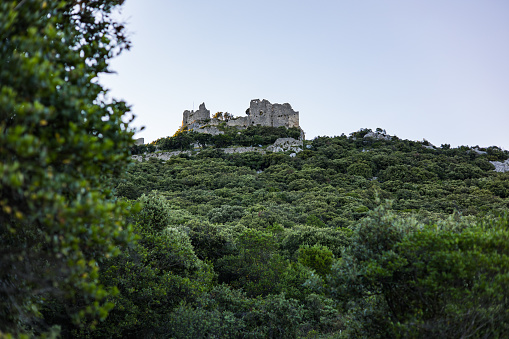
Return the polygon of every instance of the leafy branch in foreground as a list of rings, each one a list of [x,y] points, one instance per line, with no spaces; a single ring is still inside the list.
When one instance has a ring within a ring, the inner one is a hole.
[[[110,179],[123,175],[130,160],[129,153],[133,132],[122,119],[129,108],[123,101],[106,101],[106,90],[97,82],[98,74],[109,72],[107,60],[129,47],[123,26],[111,18],[112,11],[124,2],[102,0],[77,3],[73,1],[2,1],[0,5],[0,141],[0,266],[0,335],[41,334],[60,320],[41,316],[55,306],[51,301],[57,299],[75,324],[94,319],[104,319],[112,305],[102,301],[110,292],[98,283],[99,264],[102,258],[117,255],[119,244],[129,242],[132,237],[126,218],[126,205],[114,199]]]

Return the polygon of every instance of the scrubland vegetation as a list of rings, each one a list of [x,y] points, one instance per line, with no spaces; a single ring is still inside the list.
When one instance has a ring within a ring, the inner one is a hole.
[[[474,150],[469,147],[430,147],[428,142],[363,138],[370,131],[365,128],[348,136],[320,137],[305,142],[302,152],[224,154],[220,147],[270,144],[278,137],[298,136],[296,130],[255,128],[214,137],[187,131],[159,140],[153,148],[133,147],[133,130],[124,119],[129,108],[125,102],[106,99],[106,91],[97,81],[98,75],[109,71],[108,59],[130,46],[122,25],[113,20],[112,11],[123,2],[102,0],[73,2],[26,0],[0,2],[0,257],[0,338],[475,338],[505,338],[509,336],[509,173],[496,173],[491,162],[509,159],[509,153],[496,147]],[[132,153],[169,149],[191,149],[195,142],[203,148],[165,161],[153,159],[143,162],[131,161]]]
[[[163,253],[139,249],[139,253],[149,253],[144,264],[114,259],[108,265],[115,267],[115,279],[107,283],[118,286],[121,292],[113,301],[122,305],[135,303],[130,309],[112,310],[110,321],[117,317],[137,319],[148,315],[147,321],[127,326],[120,336],[137,331],[170,337],[308,337],[312,338],[463,337],[504,337],[509,333],[507,305],[509,234],[508,225],[509,173],[496,173],[489,161],[506,159],[509,155],[495,146],[478,153],[468,147],[451,148],[447,145],[437,148],[426,148],[430,143],[397,139],[381,140],[362,137],[371,130],[363,129],[348,136],[320,137],[305,142],[304,150],[292,158],[289,153],[260,153],[226,154],[212,146],[192,155],[182,155],[165,162],[153,159],[132,165],[126,178],[118,181],[116,195],[143,204],[142,212],[133,217],[144,246],[161,249],[161,240],[166,238]],[[160,278],[144,290],[164,308],[146,308],[130,290],[138,290],[148,267],[159,272]],[[104,327],[121,331],[120,320],[113,326]],[[167,266],[158,260],[171,260],[173,266]]]

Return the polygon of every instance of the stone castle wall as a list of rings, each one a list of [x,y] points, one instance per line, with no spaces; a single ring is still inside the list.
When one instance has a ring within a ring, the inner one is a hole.
[[[187,110],[183,112],[183,126],[187,126],[194,122],[195,121],[199,121],[210,120],[210,111],[205,108],[205,104],[203,103],[202,103],[197,111],[191,111]]]
[[[262,100],[256,99],[251,101],[249,109],[246,112],[247,116],[243,117],[230,117],[219,119],[211,119],[210,111],[205,108],[205,104],[203,102],[197,111],[184,111],[182,127],[204,133],[217,134],[217,128],[212,127],[224,123],[228,126],[232,126],[240,128],[246,128],[250,126],[258,126],[256,125],[275,127],[279,127],[283,126],[288,128],[295,127],[299,128],[299,112],[292,109],[291,105],[287,103],[283,104],[272,104],[268,101],[264,99]]]
[[[258,125],[276,127],[284,126],[288,128],[293,127],[299,127],[299,113],[293,110],[290,104],[287,103],[283,104],[272,104],[265,99],[260,101],[260,100],[251,100],[249,111],[249,123],[254,126]]]

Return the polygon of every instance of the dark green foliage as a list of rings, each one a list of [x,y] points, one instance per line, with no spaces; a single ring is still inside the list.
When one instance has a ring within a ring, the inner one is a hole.
[[[299,139],[302,131],[298,128],[273,127],[263,126],[253,126],[246,129],[238,129],[234,127],[223,128],[223,134],[214,135],[199,133],[199,131],[181,131],[177,133],[172,137],[158,139],[155,143],[160,150],[182,150],[191,149],[193,144],[197,144],[201,147],[211,146],[217,148],[222,148],[234,145],[247,146],[264,146],[272,144],[279,138],[285,138],[290,137],[295,139]],[[147,149],[140,147],[135,147],[130,150],[135,154],[140,154]]]
[[[283,137],[300,138],[302,130],[256,126],[243,130],[219,125],[223,133],[215,136],[184,130],[148,145],[132,145],[132,133],[121,118],[129,109],[124,102],[104,102],[105,90],[94,80],[107,70],[109,58],[129,46],[123,35],[123,27],[110,18],[111,10],[124,1],[81,1],[79,11],[73,2],[27,1],[3,1],[0,5],[0,157],[0,250],[0,337],[64,337],[171,338],[503,338],[509,336],[508,274],[509,270],[509,174],[494,172],[490,161],[505,161],[509,153],[498,148],[434,147],[428,142],[364,137],[372,130],[363,129],[348,136],[320,137],[304,143],[304,150],[292,157],[284,153],[258,153],[228,154],[217,148],[235,146],[266,146]],[[191,150],[198,145],[203,149],[162,161],[154,158],[128,166],[130,155],[161,150]],[[379,200],[392,200],[392,205],[380,205]]]
[[[146,153],[150,153],[155,152],[156,148],[155,145],[151,144],[148,144],[144,145],[135,145],[131,146],[130,151],[132,155],[137,155]]]
[[[116,192],[115,192],[117,196],[126,198],[131,200],[135,200],[140,197],[140,193],[138,189],[138,186],[132,182],[121,182],[116,188]]]
[[[147,195],[142,195],[139,200],[143,207],[137,215],[135,215],[135,221],[147,231],[159,232],[169,226],[170,226],[171,212],[170,205],[166,199],[155,191],[154,191]]]
[[[123,101],[105,101],[106,90],[96,81],[100,74],[109,72],[109,59],[129,46],[123,27],[112,18],[111,13],[124,1],[81,1],[78,10],[74,1],[0,1],[0,257],[0,336],[42,335],[53,325],[62,325],[66,322],[82,326],[95,324],[105,318],[112,305],[104,299],[111,292],[99,284],[99,262],[118,253],[118,246],[131,240],[130,227],[125,220],[129,212],[126,203],[113,199],[111,179],[120,177],[126,172],[133,132],[122,119],[130,109]],[[66,310],[56,316],[52,310]]]
[[[203,260],[209,260],[215,263],[219,259],[227,255],[232,254],[234,250],[233,237],[231,230],[226,227],[212,224],[206,221],[193,220],[186,223],[184,227],[189,230],[189,236],[195,252],[198,257]]]
[[[305,266],[312,269],[323,278],[330,274],[334,256],[332,252],[328,248],[324,246],[316,245],[310,247],[309,245],[305,245],[298,249],[298,261]]]
[[[164,331],[161,331],[161,337],[175,339],[200,338],[230,338],[241,337],[240,333],[246,331],[246,324],[242,318],[237,318],[233,312],[229,311],[220,311],[216,309],[209,310],[201,308],[196,308],[190,305],[183,304],[179,307],[170,315],[169,320],[165,326]]]
[[[342,252],[350,243],[351,230],[347,229],[318,228],[307,226],[296,226],[285,233],[280,245],[282,250],[293,256],[302,246],[313,246],[317,245],[322,246],[326,246],[336,257],[340,257]]]
[[[245,338],[281,338],[312,337],[318,333],[327,334],[333,334],[341,329],[341,320],[336,311],[331,300],[311,293],[302,303],[282,295],[275,295],[262,299],[249,299],[244,293],[230,288],[225,285],[219,285],[208,293],[203,295],[195,305],[183,304],[174,312],[166,326],[166,331],[163,337],[174,338],[189,338],[192,333],[192,338],[234,337]]]
[[[367,178],[371,178],[372,176],[372,170],[370,165],[364,162],[356,162],[347,167],[347,172],[348,174],[361,176]]]
[[[331,304],[331,300],[315,295],[311,295],[302,303],[282,295],[273,295],[263,299],[251,299],[247,297],[240,291],[231,289],[224,285],[218,285],[209,294],[204,294],[196,305],[182,304],[172,315],[166,326],[165,338],[221,338],[225,337],[252,338],[290,338],[303,337],[317,333],[332,333],[339,329],[337,313]]]
[[[505,312],[498,312],[498,317],[486,317],[490,309],[504,309],[505,303],[497,300],[501,286],[487,285],[487,292],[474,293],[468,276],[479,276],[476,267],[457,263],[464,271],[450,267],[459,256],[448,244],[461,243],[462,232],[475,224],[459,219],[443,222],[452,213],[489,218],[509,208],[507,174],[493,172],[487,155],[477,153],[466,147],[434,149],[423,148],[424,143],[397,139],[375,141],[356,134],[349,137],[318,137],[311,142],[312,147],[301,152],[295,158],[279,153],[262,155],[258,153],[226,154],[216,149],[208,149],[187,158],[173,158],[165,163],[153,160],[138,164],[128,171],[139,192],[161,191],[172,206],[172,215],[178,212],[181,217],[171,219],[189,235],[198,258],[211,262],[219,283],[228,284],[233,291],[244,290],[243,303],[223,309],[211,301],[190,301],[175,308],[165,331],[176,337],[192,333],[196,336],[227,335],[233,330],[251,337],[270,335],[266,328],[256,327],[250,322],[251,310],[242,305],[265,301],[284,293],[286,298],[295,299],[304,310],[293,335],[321,337],[341,332],[345,337],[431,337],[452,336],[450,331],[469,333],[467,322],[487,325],[478,329],[480,333],[504,333],[504,326],[493,332],[494,325],[505,321]],[[394,199],[389,212],[377,210],[377,198]],[[434,227],[427,224],[456,226],[453,232],[425,233]],[[491,256],[493,272],[506,270],[499,260]],[[465,308],[469,300],[483,300],[478,308]],[[459,285],[445,275],[448,269],[461,279]],[[488,275],[479,285],[486,284],[493,276]],[[458,291],[444,290],[442,286],[450,286]],[[442,326],[448,322],[452,325],[450,330]],[[178,325],[179,318],[185,325]]]
[[[509,270],[509,236],[507,215],[497,219],[488,218],[478,221],[463,219],[451,219],[435,224],[423,225],[412,219],[401,219],[380,206],[356,228],[352,241],[352,245],[333,269],[330,279],[331,292],[335,299],[344,303],[345,307],[352,307],[352,316],[359,322],[356,334],[368,337],[424,337],[428,338],[461,337],[506,337],[509,333],[509,321],[508,302],[505,291],[509,288],[507,277]],[[374,307],[369,313],[360,311]]]
[[[217,208],[213,208],[208,214],[209,220],[213,223],[225,223],[234,221],[240,219],[244,214],[244,208],[240,206],[221,205],[223,206]]]
[[[99,325],[97,330],[88,334],[96,337],[107,337],[130,338],[150,337],[155,335],[162,330],[163,325],[181,302],[192,302],[212,285],[213,274],[209,266],[199,259],[196,255],[189,236],[183,230],[172,227],[161,229],[148,228],[146,225],[138,224],[136,228],[138,236],[138,241],[125,249],[119,257],[106,261],[103,265],[103,272],[101,276],[101,282],[110,286],[117,286],[119,294],[114,297],[110,297],[110,301],[115,305],[107,320]]]

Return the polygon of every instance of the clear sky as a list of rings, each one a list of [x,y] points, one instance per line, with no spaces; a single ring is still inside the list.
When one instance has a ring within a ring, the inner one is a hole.
[[[112,68],[118,74],[101,77],[113,97],[124,99],[132,105],[136,119],[133,125],[146,127],[135,137],[144,137],[146,143],[173,134],[181,124],[183,110],[197,108],[203,101],[211,112],[225,111],[243,117],[251,99],[266,99],[274,103],[290,103],[300,114],[300,124],[309,139],[321,135],[331,136],[351,133],[362,128],[382,128],[392,135],[411,140],[425,139],[438,146],[442,144],[480,146],[496,145],[509,150],[509,0],[312,0],[264,0],[250,1],[228,0],[127,0],[122,15],[131,34],[133,48],[111,62]]]

